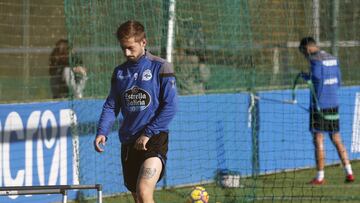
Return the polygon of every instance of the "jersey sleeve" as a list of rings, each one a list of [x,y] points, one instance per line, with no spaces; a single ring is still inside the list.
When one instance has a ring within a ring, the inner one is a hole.
[[[310,63],[311,67],[311,79],[313,83],[315,83],[319,82],[322,78],[323,77],[321,73],[322,64],[321,61],[316,60],[312,60]]]
[[[110,92],[103,106],[99,121],[98,122],[97,135],[104,135],[107,137],[119,113],[120,109],[120,103],[118,93],[116,86],[116,69],[112,75]]]
[[[338,85],[338,87],[340,87],[342,82],[341,70],[339,66],[338,65],[337,71]]]
[[[319,100],[321,93],[322,95],[323,84],[322,67],[322,61],[320,60],[311,60],[310,63],[310,70],[311,68],[310,75],[310,84],[311,100],[311,105],[316,107],[317,109],[318,107],[318,103],[317,101]]]
[[[164,63],[160,71],[160,84],[159,107],[154,117],[151,121],[145,128],[145,135],[149,137],[154,136],[152,135],[158,134],[162,131],[168,131],[168,126],[175,115],[177,108],[177,94],[176,81],[174,71],[172,65],[169,63]]]

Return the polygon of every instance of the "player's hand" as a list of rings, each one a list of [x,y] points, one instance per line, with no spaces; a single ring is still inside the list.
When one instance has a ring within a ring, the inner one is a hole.
[[[303,79],[304,80],[306,81],[310,79],[310,74],[305,72],[301,72],[299,73],[300,75]]]
[[[96,151],[100,153],[104,151],[104,149],[99,146],[101,145],[105,146],[106,141],[106,137],[103,135],[99,135],[95,138],[94,143],[94,147]]]
[[[87,70],[85,67],[79,66],[77,66],[73,68],[73,71],[76,73],[80,74],[84,76],[86,76]]]
[[[134,145],[134,148],[138,150],[145,150],[145,151],[147,150],[146,145],[150,138],[144,135],[141,135],[136,141]]]

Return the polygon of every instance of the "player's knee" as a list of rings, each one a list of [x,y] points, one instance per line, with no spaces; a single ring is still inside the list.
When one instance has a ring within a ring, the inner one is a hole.
[[[316,133],[313,138],[313,140],[315,144],[319,144],[323,142],[323,135],[319,133]]]
[[[314,144],[316,148],[323,148],[323,140],[319,139],[315,140],[314,139]]]
[[[332,142],[338,144],[336,143],[341,143],[342,141],[340,136],[339,133],[333,133],[335,134],[331,134],[331,137],[330,135]]]
[[[149,203],[154,202],[153,197],[153,189],[151,188],[149,188],[144,185],[139,184],[141,185],[138,186],[137,197],[138,201],[141,203]]]

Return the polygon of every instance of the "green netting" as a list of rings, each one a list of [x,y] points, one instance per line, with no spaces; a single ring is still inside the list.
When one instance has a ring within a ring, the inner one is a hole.
[[[1,0],[0,3],[0,81],[0,103],[15,102],[27,102],[43,100],[52,98],[48,72],[49,55],[56,41],[61,38],[66,38],[67,35],[65,25],[64,7],[63,0],[43,1],[25,1]]]
[[[295,46],[300,38],[306,35],[315,36],[313,2],[319,2],[319,38],[323,49],[332,52],[332,39],[338,42],[337,51],[341,64],[344,82],[348,85],[356,85],[360,76],[357,70],[359,62],[359,3],[355,0],[339,1],[339,10],[335,17],[333,13],[335,1],[322,1],[304,0],[288,1],[235,0],[215,1],[198,0],[194,1],[176,1],[175,43],[173,61],[176,68],[181,94],[190,94],[245,90],[249,88],[260,88],[272,86],[278,88],[286,87],[295,73],[308,67]],[[108,77],[114,66],[123,60],[121,51],[113,34],[120,23],[130,19],[140,20],[145,25],[149,42],[149,50],[158,55],[165,57],[168,11],[168,1],[159,0],[147,1],[45,1],[34,1],[15,2],[8,0],[3,0],[1,4],[3,23],[0,27],[1,32],[0,73],[1,102],[48,99],[52,97],[49,85],[48,67],[50,51],[58,39],[69,37],[70,42],[81,55],[90,75],[84,97],[95,97],[104,96],[107,91],[108,82],[104,78]],[[11,85],[14,80],[23,82],[17,86]],[[337,22],[337,28],[333,28],[334,18]]]
[[[174,56],[174,63],[177,73],[179,89],[181,94],[193,94],[211,92],[239,91],[254,88],[282,88],[289,87],[295,74],[302,70],[307,70],[307,65],[303,58],[298,52],[296,46],[301,37],[314,34],[313,28],[312,1],[307,0],[287,2],[257,1],[240,1],[228,0],[219,2],[213,1],[197,0],[199,1],[184,1],[176,2],[176,18]],[[93,97],[103,96],[107,92],[108,84],[104,79],[109,76],[115,65],[123,60],[121,51],[113,34],[120,23],[130,19],[135,19],[140,21],[145,25],[149,42],[149,50],[158,55],[165,57],[168,7],[167,1],[139,1],[135,2],[121,1],[85,1],[65,1],[65,7],[67,16],[66,20],[70,39],[74,46],[81,50],[87,66],[90,70],[91,78],[86,89],[86,95]],[[343,76],[346,84],[355,84],[359,76],[355,70],[360,61],[355,56],[359,54],[359,48],[356,42],[351,47],[340,47],[338,53],[344,72]],[[338,41],[356,41],[358,37],[357,21],[353,19],[351,29],[342,29],[347,19],[355,18],[356,8],[350,7],[357,2],[340,3],[338,37]],[[320,6],[321,19],[321,32],[320,39],[328,44],[323,48],[330,52],[331,28],[331,3],[322,2]]]
[[[190,1],[177,3],[176,14],[175,42],[174,53],[174,63],[178,79],[180,94],[191,94],[222,89],[236,89],[248,86],[247,81],[237,82],[238,78],[234,78],[225,85],[219,85],[221,74],[217,74],[217,69],[227,68],[237,70],[239,75],[249,74],[251,63],[251,31],[246,1],[230,1],[219,4],[215,2],[211,5],[206,1]],[[78,2],[66,1],[67,24],[70,39],[74,47],[83,51],[86,65],[91,71],[91,78],[86,89],[86,95],[97,96],[104,95],[107,91],[108,83],[98,83],[103,80],[104,76],[109,75],[115,66],[123,60],[121,51],[114,36],[117,27],[120,23],[130,19],[135,19],[142,22],[145,26],[149,43],[149,50],[158,55],[165,56],[168,4],[164,1],[138,2],[117,2],[107,3],[95,1],[87,2]],[[200,8],[192,10],[188,8]],[[226,15],[221,13],[227,11]]]
[[[163,32],[166,30],[163,14],[166,10],[162,9],[164,5],[163,1],[147,1],[141,2],[113,1],[65,1],[66,22],[68,29],[68,35],[73,47],[81,53],[82,58],[84,58],[84,64],[90,71],[90,77],[84,94],[91,97],[102,97],[108,93],[109,85],[109,78],[115,66],[120,64],[124,59],[119,45],[116,39],[115,33],[119,25],[123,22],[130,19],[136,19],[144,23],[148,38],[149,50],[155,54],[160,54],[160,48],[164,45],[162,41],[166,33]]]

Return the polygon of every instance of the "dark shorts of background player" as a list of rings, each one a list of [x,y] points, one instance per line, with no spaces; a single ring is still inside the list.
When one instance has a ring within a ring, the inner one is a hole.
[[[122,144],[121,149],[121,157],[123,173],[124,183],[128,190],[134,193],[136,192],[137,181],[140,169],[145,160],[152,157],[159,157],[163,165],[159,180],[160,181],[164,174],[165,170],[165,166],[167,158],[168,144],[168,132],[161,132],[157,135],[153,135],[149,140],[146,146],[148,151],[138,150],[134,149],[134,143],[126,144]]]
[[[340,129],[339,124],[339,119],[325,119],[324,116],[334,116],[338,115],[338,107],[333,108],[321,109],[320,112],[316,109],[310,109],[310,131],[314,133],[318,132],[322,132],[333,133],[339,132]]]

